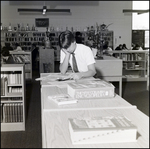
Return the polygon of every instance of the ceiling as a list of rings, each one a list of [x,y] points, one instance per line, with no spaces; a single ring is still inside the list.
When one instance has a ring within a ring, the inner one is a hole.
[[[43,6],[45,4],[46,6],[50,6],[50,8],[55,8],[57,6],[72,6],[70,5],[75,6],[95,6],[99,5],[99,1],[9,1],[9,5],[17,5],[21,6],[34,5],[34,6],[36,5]]]

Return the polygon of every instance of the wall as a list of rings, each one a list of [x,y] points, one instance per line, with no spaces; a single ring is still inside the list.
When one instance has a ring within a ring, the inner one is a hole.
[[[120,44],[125,43],[126,43],[127,47],[131,48],[131,42],[132,20],[132,14],[126,14],[122,13],[123,9],[131,9],[132,7],[132,1],[44,1],[21,1],[23,2],[17,1],[1,1],[1,21],[3,26],[8,26],[10,22],[12,26],[12,27],[17,26],[18,22],[19,23],[25,27],[28,23],[31,28],[34,23],[35,25],[35,18],[49,18],[49,22],[50,26],[59,27],[59,28],[63,27],[65,30],[67,25],[68,29],[72,27],[77,30],[82,30],[88,26],[96,25],[96,21],[100,26],[103,23],[107,25],[113,23],[113,24],[108,27],[109,30],[113,30],[114,32],[114,48]],[[71,14],[67,15],[61,14],[48,14],[44,16],[41,14],[20,14],[17,11],[18,8],[38,8],[42,9],[44,2],[48,9],[50,8],[61,9],[69,9],[71,10]],[[46,28],[38,28],[39,31],[46,31]]]

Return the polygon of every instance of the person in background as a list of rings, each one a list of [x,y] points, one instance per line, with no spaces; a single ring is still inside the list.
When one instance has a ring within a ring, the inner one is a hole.
[[[137,44],[131,49],[134,50],[143,50],[141,46],[138,44]]]
[[[128,47],[127,49],[126,44],[123,44],[122,46],[122,50],[128,50]]]
[[[122,44],[118,44],[120,45],[116,47],[115,50],[122,50]]]
[[[13,49],[11,45],[9,44],[11,43],[5,43],[5,46],[2,48],[7,49],[9,50],[7,51],[13,51]]]
[[[59,68],[61,73],[64,74],[67,72],[68,67],[69,63],[71,67],[74,72],[69,75],[69,78],[72,79],[76,80],[87,77],[91,77],[95,75],[96,73],[95,64],[95,60],[92,52],[90,48],[87,46],[83,44],[80,44],[76,43],[75,37],[71,31],[68,30],[63,32],[59,35],[59,44],[61,49],[60,54],[60,64]],[[73,58],[73,54],[74,54],[76,61],[78,69],[78,72],[75,72],[73,69],[73,64],[72,60]]]
[[[118,51],[122,50],[122,44],[118,44],[120,45],[116,47],[115,50]],[[113,53],[113,56],[117,58],[119,58],[119,54],[117,53]]]
[[[135,45],[136,44],[132,43],[131,48],[132,51],[133,47],[135,47]]]
[[[105,41],[105,44],[103,46],[103,54],[110,56],[114,55],[112,54],[114,53],[110,53],[108,52],[113,50],[109,47],[109,42],[107,41]]]
[[[36,46],[36,43],[33,43],[32,46],[32,68],[34,69],[38,68],[39,58],[39,47]]]
[[[82,39],[82,33],[78,31],[75,33],[76,44],[77,43],[78,43],[81,44],[79,43],[83,44]]]
[[[91,51],[92,50],[94,58],[97,58],[96,54],[97,56],[97,49],[93,47],[93,43],[92,40],[87,40],[85,44],[86,46],[90,47]]]
[[[23,51],[21,47],[17,42],[15,45],[15,47],[14,51]]]
[[[15,62],[12,56],[11,54],[10,56],[9,49],[4,46],[1,50],[1,63],[2,63],[6,64],[4,63],[9,64],[14,64]]]

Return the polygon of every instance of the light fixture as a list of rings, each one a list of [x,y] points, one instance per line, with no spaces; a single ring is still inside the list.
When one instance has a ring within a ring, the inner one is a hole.
[[[47,7],[45,6],[43,6],[43,14],[46,14]]]
[[[127,9],[123,9],[123,13],[135,13],[140,14],[149,12],[149,9],[145,10],[137,10]]]
[[[18,8],[18,12],[21,13],[26,13],[30,12],[34,13],[37,12],[46,14],[46,12],[59,13],[65,13],[70,14],[70,12],[71,14],[70,9],[47,9],[46,5],[45,7],[44,5],[42,9],[26,8]]]

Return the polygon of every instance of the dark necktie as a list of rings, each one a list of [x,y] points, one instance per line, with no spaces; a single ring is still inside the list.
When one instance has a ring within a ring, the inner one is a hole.
[[[75,55],[76,54],[72,53],[72,60],[73,70],[74,72],[78,72],[78,69],[76,61]]]

